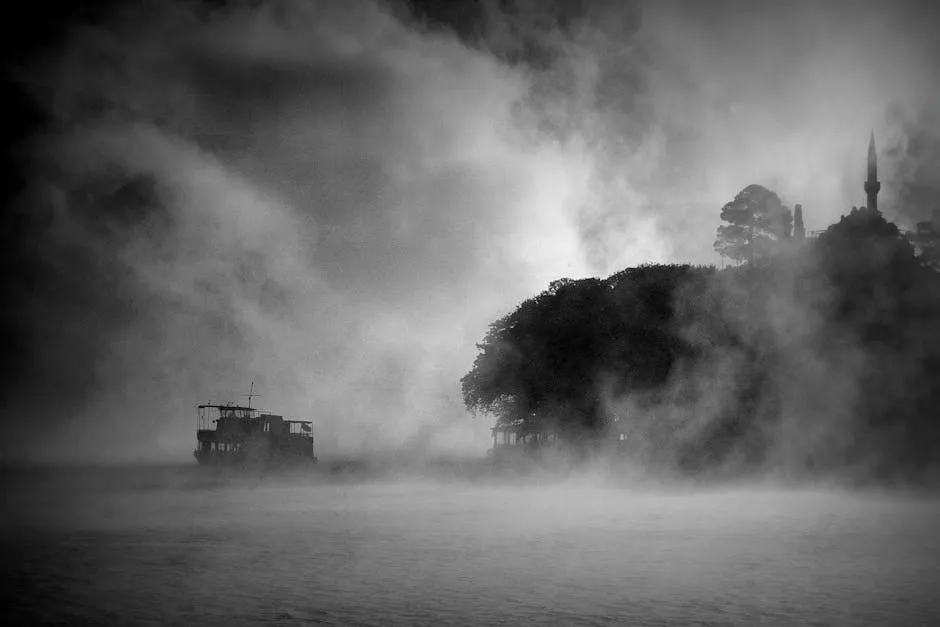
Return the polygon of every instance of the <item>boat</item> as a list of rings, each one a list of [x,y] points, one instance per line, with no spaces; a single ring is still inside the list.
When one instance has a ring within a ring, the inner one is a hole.
[[[247,407],[233,403],[223,404],[201,404],[197,406],[196,430],[197,444],[194,455],[200,465],[209,465],[243,467],[315,464],[317,460],[314,449],[314,439],[311,420],[287,420],[282,416],[251,407],[250,397]]]

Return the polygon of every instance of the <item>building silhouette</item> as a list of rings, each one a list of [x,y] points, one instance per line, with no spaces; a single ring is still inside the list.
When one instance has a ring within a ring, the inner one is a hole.
[[[806,238],[806,233],[803,218],[802,204],[796,204],[794,209],[792,237],[796,240],[802,240]]]
[[[867,178],[864,184],[864,188],[867,198],[867,208],[874,211],[878,211],[878,202],[877,197],[881,187],[880,183],[877,179],[877,160],[874,136],[872,129],[868,151],[867,172]]]

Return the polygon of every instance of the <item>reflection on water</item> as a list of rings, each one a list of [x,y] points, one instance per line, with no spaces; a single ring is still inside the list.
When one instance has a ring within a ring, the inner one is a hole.
[[[703,493],[639,492],[621,488],[404,483],[343,484],[215,478],[185,470],[100,471],[80,477],[51,473],[5,480],[4,493],[2,603],[19,623],[118,624],[505,624],[786,625],[929,625],[940,612],[940,544],[937,539],[940,505],[932,500],[823,493],[732,490]]]

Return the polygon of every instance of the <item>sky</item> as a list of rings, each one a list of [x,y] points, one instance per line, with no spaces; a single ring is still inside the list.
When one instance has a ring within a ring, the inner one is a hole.
[[[720,264],[712,248],[721,206],[749,183],[764,184],[790,204],[802,203],[807,230],[823,229],[865,199],[862,185],[869,132],[879,144],[882,212],[908,229],[940,205],[937,11],[929,3],[528,1],[447,3],[325,2],[139,2],[68,22],[51,38],[6,62],[7,75],[43,114],[18,145],[23,184],[3,213],[17,239],[8,253],[14,303],[4,316],[15,367],[0,409],[8,430],[0,454],[9,459],[124,461],[191,460],[197,402],[242,400],[253,380],[261,407],[313,422],[321,457],[399,450],[421,454],[483,453],[492,419],[467,414],[458,387],[489,324],[560,277],[604,276],[641,262]]]

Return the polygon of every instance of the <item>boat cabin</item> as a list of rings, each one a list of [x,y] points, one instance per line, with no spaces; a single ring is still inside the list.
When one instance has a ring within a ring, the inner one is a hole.
[[[271,414],[255,408],[230,404],[204,404],[197,407],[197,447],[194,453],[197,460],[203,464],[239,465],[257,462],[316,461],[311,422],[303,420],[286,420],[280,415]]]

